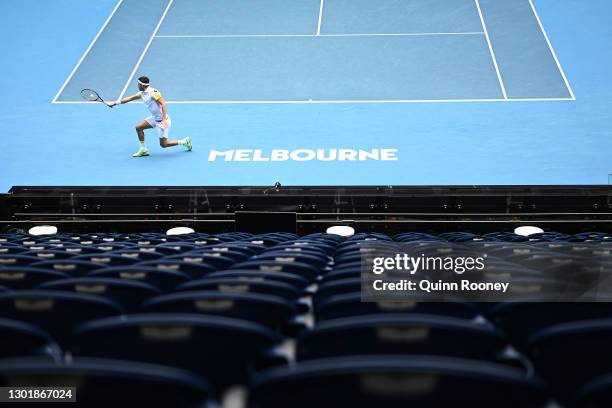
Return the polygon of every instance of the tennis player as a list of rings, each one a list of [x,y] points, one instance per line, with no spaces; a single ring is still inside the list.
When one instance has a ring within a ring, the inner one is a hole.
[[[171,147],[179,145],[183,145],[188,151],[192,150],[192,142],[190,136],[180,140],[168,140],[169,133],[172,125],[171,119],[167,114],[167,104],[160,92],[156,89],[150,86],[149,78],[143,75],[137,80],[139,92],[133,95],[122,99],[118,102],[111,102],[107,105],[112,108],[118,104],[124,104],[136,100],[141,99],[152,115],[147,117],[137,124],[135,128],[141,145],[138,151],[131,156],[138,157],[149,156],[150,152],[146,147],[144,130],[154,128],[158,130],[160,145],[163,148]]]

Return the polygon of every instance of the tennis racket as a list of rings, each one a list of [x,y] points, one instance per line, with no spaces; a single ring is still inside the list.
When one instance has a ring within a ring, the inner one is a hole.
[[[99,95],[96,91],[89,89],[83,89],[81,92],[81,96],[86,100],[92,102],[101,102],[108,106],[108,105]]]

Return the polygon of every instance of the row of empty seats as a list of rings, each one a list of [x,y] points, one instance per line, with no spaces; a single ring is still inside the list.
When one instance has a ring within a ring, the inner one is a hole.
[[[391,237],[381,233],[361,233],[348,238],[323,233],[304,236],[286,233],[254,235],[244,233],[167,235],[156,233],[128,234],[59,234],[35,237],[24,234],[0,234],[0,385],[77,384],[79,401],[90,406],[109,406],[113,392],[130,399],[137,405],[195,407],[222,401],[237,387],[247,391],[244,404],[250,407],[305,407],[350,404],[354,406],[438,406],[447,405],[483,407],[609,406],[612,396],[612,359],[607,351],[612,340],[612,303],[503,302],[497,303],[406,301],[361,302],[361,259],[370,249],[393,252],[399,245],[427,253],[483,250],[489,255],[486,279],[517,275],[528,288],[573,281],[601,272],[610,260],[611,237],[603,233],[575,234],[545,233],[524,237],[509,233],[478,235],[465,232],[441,234],[405,233]]]

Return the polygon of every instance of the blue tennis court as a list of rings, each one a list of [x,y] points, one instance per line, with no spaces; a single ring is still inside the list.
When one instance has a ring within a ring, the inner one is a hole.
[[[0,190],[15,185],[266,185],[279,181],[292,185],[410,184],[604,184],[611,172],[612,85],[609,76],[611,28],[612,5],[605,1],[549,0],[132,0],[99,0],[94,5],[76,0],[43,2],[10,0],[0,5],[4,20],[1,40],[8,55],[1,81],[7,103],[3,115],[9,129],[1,152]],[[80,99],[80,89],[93,88],[109,101],[136,93],[136,78],[146,74],[166,98],[173,121],[172,137],[192,136],[193,152],[157,148],[157,134],[148,132],[147,141],[153,156],[137,159],[130,155],[139,146],[132,126],[149,114],[139,102],[111,109]]]
[[[119,1],[108,23],[54,100],[58,102],[81,102],[79,91],[91,85],[91,78],[101,78],[95,86],[104,94],[118,99],[133,91],[133,79],[136,72],[147,72],[166,93],[169,101],[197,103],[344,102],[427,101],[574,100],[573,92],[530,0],[387,0],[377,1],[355,0],[243,1],[156,0],[152,1]]]

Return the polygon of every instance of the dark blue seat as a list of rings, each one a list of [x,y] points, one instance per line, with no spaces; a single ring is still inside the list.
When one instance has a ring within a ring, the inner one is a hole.
[[[505,333],[515,343],[522,346],[530,336],[542,329],[559,324],[595,319],[605,319],[612,316],[612,303],[605,302],[595,303],[578,302],[570,303],[526,302],[514,302],[494,305],[489,312],[490,320]]]
[[[37,238],[29,236],[26,236],[21,239],[14,240],[13,242],[18,244],[24,247],[27,247],[39,245],[45,245],[46,241],[46,239],[42,238]]]
[[[77,257],[73,258],[73,260],[80,261],[90,262],[95,264],[99,264],[101,268],[114,267],[134,265],[135,264],[144,261],[138,258],[125,256],[118,254],[113,252],[109,252],[94,254],[81,255]]]
[[[145,249],[144,251],[142,247],[136,248],[124,248],[113,251],[108,254],[113,255],[118,255],[127,258],[131,259],[137,262],[142,262],[154,260],[157,260],[164,257],[165,254],[161,252],[154,250],[157,248],[152,248],[151,250]]]
[[[236,270],[231,270],[214,272],[206,276],[206,278],[237,278],[237,279],[249,282],[268,281],[275,281],[285,283],[297,288],[302,289],[309,285],[309,280],[296,274],[281,272],[268,272],[256,270],[250,270],[244,269]]]
[[[212,247],[207,247],[194,250],[183,254],[183,255],[189,256],[220,257],[224,259],[230,259],[232,263],[241,262],[247,260],[252,254],[245,253],[244,251],[235,250],[227,248]]]
[[[203,263],[212,266],[216,270],[226,269],[232,266],[236,261],[233,259],[225,256],[219,252],[207,252],[191,251],[183,254],[166,257],[165,256],[164,261],[174,262],[175,261],[196,263],[200,264]]]
[[[612,372],[612,356],[610,349],[612,342],[612,319],[609,318],[568,323],[551,326],[536,333],[529,338],[527,350],[541,376],[547,380],[556,391],[557,395],[563,395],[568,402],[576,390],[592,379]]]
[[[321,283],[315,293],[316,301],[319,302],[332,296],[353,293],[361,293],[361,277],[354,277],[352,278],[339,279]]]
[[[181,272],[150,267],[132,266],[122,267],[108,268],[95,271],[88,275],[88,277],[101,278],[110,278],[123,279],[129,281],[142,282],[150,284],[165,292],[171,291],[181,284],[191,280],[188,274]]]
[[[0,267],[0,284],[14,290],[25,289],[32,289],[46,282],[61,279],[68,278],[67,274],[53,270],[27,267],[22,267],[4,268]]]
[[[42,250],[30,250],[26,252],[22,253],[22,255],[31,256],[39,258],[39,261],[52,260],[71,259],[80,255],[75,253],[54,249],[56,250],[47,249]]]
[[[397,243],[386,241],[360,241],[358,242],[347,242],[338,246],[334,254],[335,259],[349,258],[358,255],[374,251],[381,252],[397,252],[400,248]]]
[[[90,245],[81,245],[76,243],[70,242],[65,242],[60,244],[47,244],[49,250],[64,252],[74,256],[90,254],[96,254],[104,252],[102,250]]]
[[[318,268],[312,265],[301,262],[279,262],[271,260],[253,260],[240,263],[233,266],[233,269],[248,269],[266,271],[285,272],[299,275],[311,280],[315,279],[321,272],[320,268]]]
[[[202,279],[188,282],[177,287],[175,291],[217,291],[223,293],[257,293],[276,296],[290,301],[294,301],[303,294],[302,292],[292,285],[278,281],[248,281],[238,278],[215,278],[207,277]]]
[[[281,251],[271,250],[270,251],[266,251],[252,258],[253,261],[269,260],[279,262],[298,262],[312,265],[319,269],[323,268],[328,264],[329,260],[326,256],[320,254],[301,252]]]
[[[472,319],[479,315],[478,310],[471,304],[455,302],[418,302],[414,301],[398,302],[387,302],[383,301],[377,302],[361,302],[361,293],[350,293],[343,295],[336,295],[315,304],[314,313],[317,321],[370,314],[398,313],[419,314],[429,314],[468,319]]]
[[[322,276],[320,281],[321,283],[335,280],[353,278],[361,278],[362,268],[361,262],[357,263],[353,263],[339,267],[334,267],[331,271],[327,272]]]
[[[263,326],[247,321],[215,316],[206,316],[190,314],[148,314],[146,315],[129,315],[119,318],[104,319],[88,322],[78,327],[75,332],[72,350],[75,355],[94,357],[114,358],[147,362],[182,368],[198,374],[202,375],[219,388],[238,383],[245,383],[251,365],[260,355],[279,341],[278,335]]]
[[[187,242],[180,241],[178,242],[165,242],[157,244],[148,244],[153,245],[160,250],[167,248],[178,252],[176,253],[178,254],[191,251],[196,250],[200,247],[199,245]]]
[[[0,318],[0,358],[13,357],[18,357],[42,355],[59,356],[59,348],[50,335],[36,326],[30,324],[22,321]]]
[[[167,243],[165,237],[164,238],[158,237],[137,237],[139,238],[129,239],[124,242],[135,244],[136,246],[153,245],[163,245]]]
[[[428,241],[434,241],[443,242],[444,240],[434,235],[429,234],[425,233],[415,232],[410,232],[406,233],[402,233],[398,234],[393,237],[394,240],[399,242]]]
[[[438,236],[448,241],[449,242],[468,242],[479,237],[475,234],[470,232],[450,232],[446,233],[443,233]]]
[[[123,314],[123,308],[117,303],[100,296],[49,290],[24,290],[8,292],[0,294],[0,317],[14,320],[18,320],[30,323],[39,327],[47,332],[62,346],[68,343],[72,330],[79,324],[93,319]]]
[[[23,385],[43,387],[71,386],[76,387],[76,398],[78,406],[92,408],[125,407],[166,407],[189,408],[209,406],[214,400],[211,388],[205,380],[191,373],[175,368],[135,362],[86,358],[75,359],[68,363],[56,364],[45,359],[0,359],[0,387]]]
[[[238,241],[236,242],[228,242],[204,248],[210,248],[214,250],[218,250],[222,251],[226,249],[238,251],[250,256],[254,255],[263,251],[267,248],[262,244],[256,244],[251,242],[245,241]]]
[[[115,251],[132,249],[133,250],[139,248],[135,244],[124,242],[104,242],[88,247],[97,251],[95,252],[102,253],[115,252]]]
[[[233,232],[228,232],[216,234],[215,233],[215,237],[224,241],[233,241],[244,240],[252,238],[254,235],[250,233],[231,231]]]
[[[91,294],[102,296],[113,300],[123,306],[126,311],[134,311],[138,309],[145,300],[161,294],[161,290],[150,284],[142,282],[123,279],[109,278],[83,277],[85,278],[74,278],[51,281],[39,286],[40,289],[45,289],[67,291],[78,293]]]
[[[4,242],[0,241],[0,255],[14,255],[26,252],[28,251],[28,249],[23,247],[23,246],[5,241]]]
[[[370,241],[374,240],[381,241],[393,241],[387,234],[374,232],[359,232],[351,236],[346,239],[345,243],[350,243],[356,241]]]
[[[286,240],[286,239],[276,237],[268,236],[264,236],[258,235],[260,236],[256,236],[244,241],[250,243],[263,246],[266,248],[274,247],[275,246]]]
[[[362,356],[358,358],[353,357],[333,358],[300,362],[292,368],[271,370],[256,378],[249,393],[249,408],[280,408],[293,407],[298,408],[329,407],[332,400],[334,405],[349,407],[430,407],[513,408],[517,407],[542,408],[550,401],[540,381],[526,376],[523,371],[503,365],[483,361],[425,356]]]
[[[376,248],[380,250],[387,248],[394,249],[398,247],[398,243],[391,241],[390,239],[382,240],[374,239],[360,240],[359,239],[355,240],[349,239],[341,243],[336,247],[335,256],[338,256],[347,253],[356,251],[360,251],[360,248],[364,247],[369,248]]]
[[[353,251],[341,253],[337,252],[334,257],[335,261],[335,267],[339,268],[343,266],[348,264],[352,264],[361,263],[364,256],[373,251],[368,251],[368,249],[374,249],[369,246],[361,246]],[[377,248],[376,251],[377,256],[381,256],[385,255],[390,256],[395,256],[401,249],[393,247],[395,248]]]
[[[576,392],[575,396],[571,405],[579,408],[608,408],[612,399],[612,374],[608,374],[603,376],[592,379],[589,383]]]
[[[126,251],[130,252],[132,251],[136,251],[144,253],[149,253],[158,254],[163,256],[180,254],[181,253],[180,249],[173,248],[169,246],[155,245],[140,245],[128,244],[130,245],[123,248],[117,248],[111,252],[116,253],[122,251]]]
[[[324,253],[328,255],[332,255],[335,249],[339,242],[332,242],[324,240],[315,239],[304,237],[297,240],[293,240],[284,242],[272,248],[272,250],[283,250],[283,251],[288,249],[293,250],[315,251],[320,253]]]
[[[149,261],[136,264],[134,266],[149,268],[156,268],[162,270],[181,272],[187,275],[192,279],[198,279],[216,270],[215,266],[205,263],[187,262],[176,260],[168,260],[164,259],[153,261]]]
[[[282,243],[269,249],[272,251],[277,251],[297,253],[307,253],[318,254],[327,256],[331,256],[335,250],[336,245],[323,242],[319,241],[309,240],[299,240]]]
[[[105,267],[103,265],[96,263],[78,260],[68,259],[70,260],[45,261],[33,263],[29,266],[36,268],[47,269],[63,272],[70,276],[77,277],[84,276],[93,271],[94,271]]]
[[[22,253],[17,254],[0,254],[0,267],[12,267],[29,266],[40,261],[40,259],[34,256],[30,255],[25,255]]]
[[[406,354],[453,356],[494,361],[501,361],[508,346],[507,342],[491,325],[486,323],[448,317],[422,314],[379,314],[375,315],[365,315],[324,321],[316,324],[312,330],[305,331],[298,339],[297,359],[312,359],[351,355]]]
[[[279,297],[252,293],[222,293],[214,291],[189,291],[163,295],[150,299],[143,304],[143,310],[147,312],[164,313],[197,313],[237,318],[259,323],[274,329],[279,329],[287,323],[297,312],[296,304]]]

